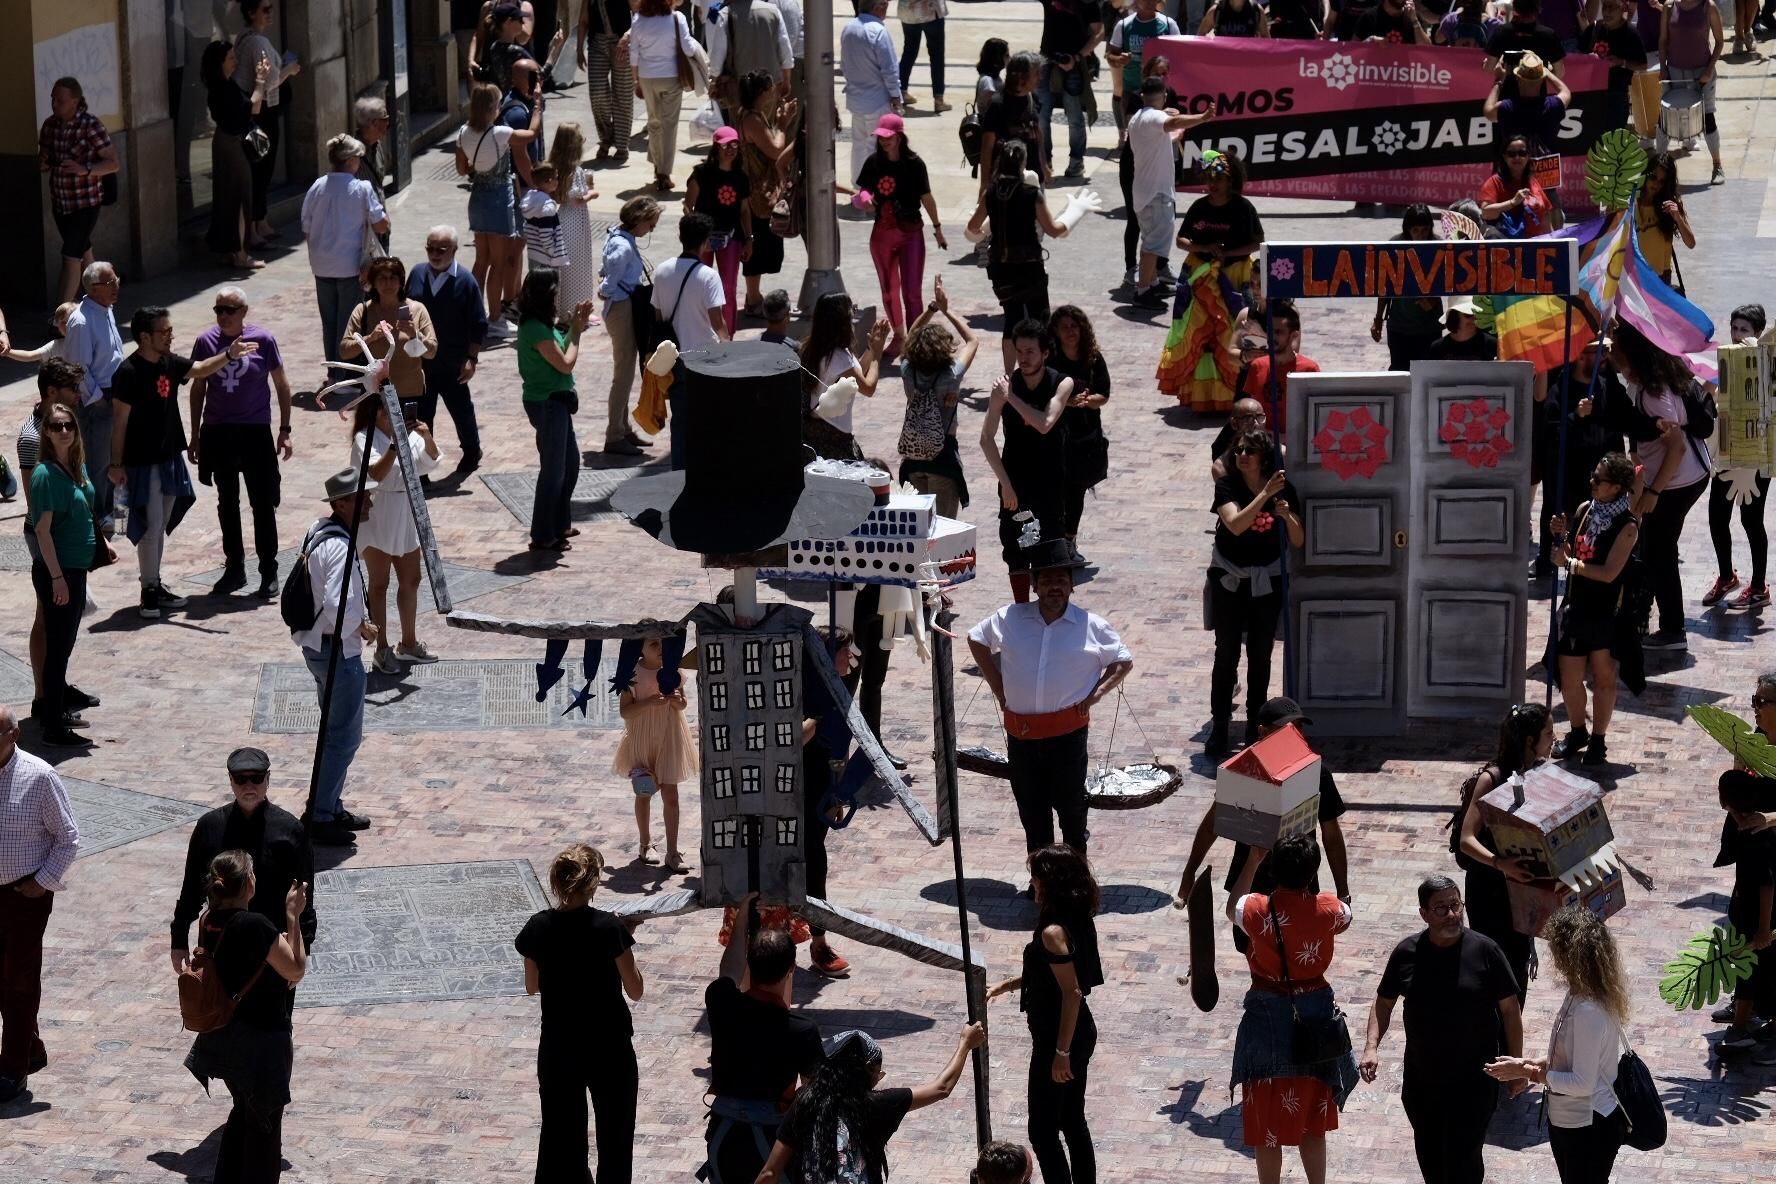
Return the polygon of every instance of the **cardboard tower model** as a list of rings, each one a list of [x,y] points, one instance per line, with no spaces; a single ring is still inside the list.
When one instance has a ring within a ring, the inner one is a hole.
[[[1603,792],[1597,785],[1554,765],[1542,764],[1512,778],[1480,799],[1481,821],[1489,830],[1498,854],[1523,859],[1535,879],[1528,883],[1507,882],[1514,929],[1521,933],[1537,937],[1550,916],[1563,907],[1582,904],[1603,920],[1621,910],[1625,903],[1622,868],[1614,848],[1614,835],[1603,805]]]
[[[1263,737],[1224,762],[1216,773],[1214,828],[1216,835],[1270,850],[1285,835],[1313,833],[1317,823],[1322,762],[1296,725],[1291,723]]]

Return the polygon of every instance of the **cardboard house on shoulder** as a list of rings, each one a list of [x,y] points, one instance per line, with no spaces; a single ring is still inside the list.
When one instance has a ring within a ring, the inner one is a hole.
[[[717,606],[701,605],[690,615],[697,643],[703,829],[701,851],[703,900],[712,906],[734,903],[755,885],[766,904],[799,904],[807,894],[801,837],[804,809],[802,762],[802,671],[804,628],[811,618],[806,610],[777,603],[756,626],[740,629]]]
[[[1309,747],[1298,727],[1290,723],[1234,755],[1219,767],[1216,780],[1214,822],[1215,834],[1240,842],[1272,848],[1285,835],[1313,833],[1317,822],[1322,761]]]
[[[926,564],[935,565],[938,578],[952,585],[975,578],[977,527],[936,514],[933,495],[894,492],[882,503],[872,508],[864,521],[843,539],[798,539],[788,542],[783,565],[761,568],[760,575],[765,578],[912,585],[917,583]]]
[[[1625,903],[1622,870],[1613,846],[1613,833],[1603,803],[1603,792],[1596,784],[1554,765],[1541,765],[1507,781],[1480,799],[1481,821],[1488,829],[1499,854],[1523,859],[1535,879],[1529,883],[1507,882],[1515,930],[1538,937],[1548,918],[1562,907],[1582,904],[1604,919],[1621,910]]]

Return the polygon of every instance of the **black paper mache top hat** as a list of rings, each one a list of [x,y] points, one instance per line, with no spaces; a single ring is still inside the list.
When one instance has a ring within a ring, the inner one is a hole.
[[[1027,570],[1033,574],[1045,570],[1058,569],[1077,570],[1088,566],[1064,537],[1040,541],[1023,549],[1021,557]]]
[[[814,454],[803,444],[802,423],[807,401],[802,389],[799,358],[781,344],[750,340],[682,354],[684,392],[678,407],[684,469],[629,479],[610,496],[612,507],[661,542],[680,550],[708,554],[736,554],[760,550],[795,539],[836,539],[845,537],[866,518],[875,501],[872,491],[860,481],[804,473]]]

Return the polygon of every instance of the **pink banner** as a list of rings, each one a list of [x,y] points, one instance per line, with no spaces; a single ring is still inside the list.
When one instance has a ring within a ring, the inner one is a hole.
[[[1184,135],[1185,164],[1194,166],[1206,148],[1237,152],[1247,165],[1246,195],[1298,196],[1396,204],[1416,202],[1444,205],[1476,194],[1493,167],[1497,127],[1483,116],[1483,102],[1494,80],[1479,49],[1345,42],[1165,37],[1147,40],[1143,57],[1168,59],[1168,84],[1192,112],[1215,108],[1218,117]],[[1582,182],[1584,153],[1599,133],[1607,86],[1608,60],[1573,53],[1564,59],[1564,80],[1574,94],[1551,149],[1562,156],[1563,201],[1570,212],[1589,202]]]

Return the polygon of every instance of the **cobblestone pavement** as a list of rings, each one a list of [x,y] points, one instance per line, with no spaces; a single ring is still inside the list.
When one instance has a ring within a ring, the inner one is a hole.
[[[185,1049],[164,949],[187,830],[173,804],[224,801],[223,755],[249,741],[273,753],[277,800],[297,806],[313,738],[271,730],[260,690],[296,657],[274,609],[246,599],[193,596],[189,610],[153,624],[137,620],[129,555],[94,581],[100,608],[78,643],[73,674],[105,701],[92,715],[96,748],[61,762],[69,776],[154,796],[145,802],[86,786],[80,800],[110,847],[78,862],[49,930],[42,1023],[52,1062],[26,1098],[0,1110],[0,1175],[20,1181],[207,1179],[227,1101],[205,1098],[179,1064]],[[1092,131],[1092,178],[1112,208],[1053,249],[1054,295],[1090,309],[1113,372],[1113,475],[1088,506],[1080,543],[1100,568],[1078,599],[1119,626],[1138,658],[1119,724],[1094,728],[1093,755],[1123,763],[1157,753],[1191,771],[1176,797],[1144,812],[1095,816],[1093,851],[1108,903],[1101,930],[1108,982],[1091,1000],[1103,1033],[1089,1100],[1105,1181],[1252,1178],[1226,1082],[1243,967],[1223,948],[1224,1003],[1204,1017],[1176,983],[1187,962],[1181,918],[1166,905],[1211,784],[1199,754],[1211,649],[1198,617],[1209,424],[1156,397],[1150,377],[1162,334],[1158,315],[1116,302],[1120,233],[1108,128]],[[1723,913],[1730,874],[1713,869],[1717,752],[1680,714],[1686,703],[1716,702],[1744,712],[1754,672],[1776,665],[1764,615],[1725,614],[1696,605],[1713,569],[1700,510],[1684,540],[1692,652],[1660,665],[1645,696],[1624,699],[1612,738],[1611,816],[1623,851],[1656,879],[1614,922],[1636,983],[1633,1034],[1673,1110],[1670,1143],[1656,1156],[1624,1152],[1619,1180],[1738,1181],[1776,1149],[1766,1070],[1720,1064],[1705,1015],[1675,1015],[1655,997],[1658,967],[1685,938]],[[606,897],[653,893],[672,883],[635,863],[628,787],[607,772],[618,736],[608,725],[482,727],[440,678],[376,688],[389,729],[368,732],[348,793],[377,823],[343,867],[367,887],[327,880],[322,904],[401,884],[402,908],[445,911],[498,954],[535,886],[509,869],[586,838],[612,857]],[[531,1177],[538,1008],[485,961],[396,1001],[305,1006],[297,1012],[297,1068],[284,1145],[291,1181],[521,1181]],[[1357,923],[1341,944],[1331,979],[1359,1025],[1390,945],[1418,926],[1412,893],[1422,875],[1447,868],[1442,826],[1461,779],[1489,747],[1487,721],[1327,747],[1347,799]],[[474,478],[431,501],[444,555],[464,568],[530,578],[486,591],[472,607],[497,614],[682,613],[721,581],[606,514],[587,519],[575,549],[545,571],[527,562],[523,526],[487,485]],[[718,961],[712,915],[647,924],[636,953],[649,983],[634,1013],[642,1073],[637,1180],[688,1181],[700,1158],[707,1041],[699,993]],[[1771,300],[1776,250],[1766,183],[1773,116],[1767,63],[1728,64],[1721,103],[1732,181],[1688,196],[1703,246],[1683,259],[1692,290],[1718,320],[1744,300]],[[884,1038],[890,1083],[935,1073],[964,1017],[958,980],[846,941],[855,972],[842,983],[798,979],[797,1001],[828,1030],[860,1025]],[[896,810],[869,813],[834,841],[833,899],[942,939],[957,932],[949,852],[926,847]],[[1021,900],[1020,835],[1004,784],[964,775],[962,802],[973,940],[995,974],[1011,974],[1031,916]],[[1400,1035],[1393,1034],[1379,1084],[1358,1089],[1330,1146],[1335,1179],[1392,1184],[1417,1179],[1399,1098]],[[952,137],[956,114],[912,121],[958,246],[930,261],[976,326],[992,325],[989,287],[959,242],[968,181]],[[276,330],[298,386],[310,383],[322,357],[307,270],[298,248],[249,281],[253,320]],[[967,1085],[948,1103],[910,1118],[890,1149],[897,1180],[961,1181],[973,1140]],[[526,474],[535,467],[509,350],[492,351],[476,385],[490,474]],[[330,414],[301,413],[279,521],[287,544],[316,513],[319,480],[347,460],[345,431]],[[320,955],[362,954],[358,992],[335,956],[313,999],[396,997],[400,959],[323,906]],[[464,195],[433,152],[394,207],[396,249],[413,260],[427,225],[463,219]],[[1021,1136],[1028,1038],[1009,1002],[993,1008],[991,1113],[998,1133]],[[965,98],[973,49],[990,25],[1020,46],[1036,42],[1036,7],[1023,2],[952,10],[952,99]],[[1332,369],[1377,366],[1362,306],[1332,303],[1307,310],[1307,350]],[[204,326],[219,273],[195,270],[150,279],[126,274],[122,306],[167,301],[184,344]],[[1488,1156],[1501,1179],[1555,1179],[1535,1110],[1525,1102],[1500,1111]],[[1395,228],[1329,204],[1260,202],[1272,238],[1383,236]],[[926,746],[927,672],[903,647],[888,686],[887,742],[910,756]],[[32,600],[26,573],[5,562],[0,569],[0,675],[17,703]],[[221,558],[206,490],[165,556],[168,585],[217,569]],[[535,662],[537,645],[445,630],[427,602],[420,635],[451,660]],[[891,379],[857,411],[868,450],[889,455],[899,423],[899,384]],[[964,624],[997,606],[1006,587],[995,547],[983,547],[981,578],[957,596]],[[992,713],[961,674],[962,743],[996,743]],[[873,293],[861,223],[843,222],[846,277],[855,293]],[[1546,978],[1529,994],[1530,1047],[1544,1043],[1558,991]],[[962,434],[974,439],[991,370],[992,340],[972,376]],[[579,371],[590,408],[609,373],[609,354],[597,336]],[[491,896],[462,895],[437,864],[487,866]],[[0,390],[0,425],[20,422],[29,403],[23,379]],[[479,687],[485,711],[525,692],[523,680],[490,679]],[[974,520],[989,522],[992,486],[974,458]],[[606,216],[640,177],[600,175]],[[579,88],[553,106],[551,120],[586,107]],[[0,506],[0,531],[17,532],[22,503]],[[793,244],[786,285],[794,291],[803,257]],[[931,801],[931,774],[921,767],[914,790]],[[413,873],[364,878],[365,869],[409,867]],[[922,62],[914,88],[930,105]]]

